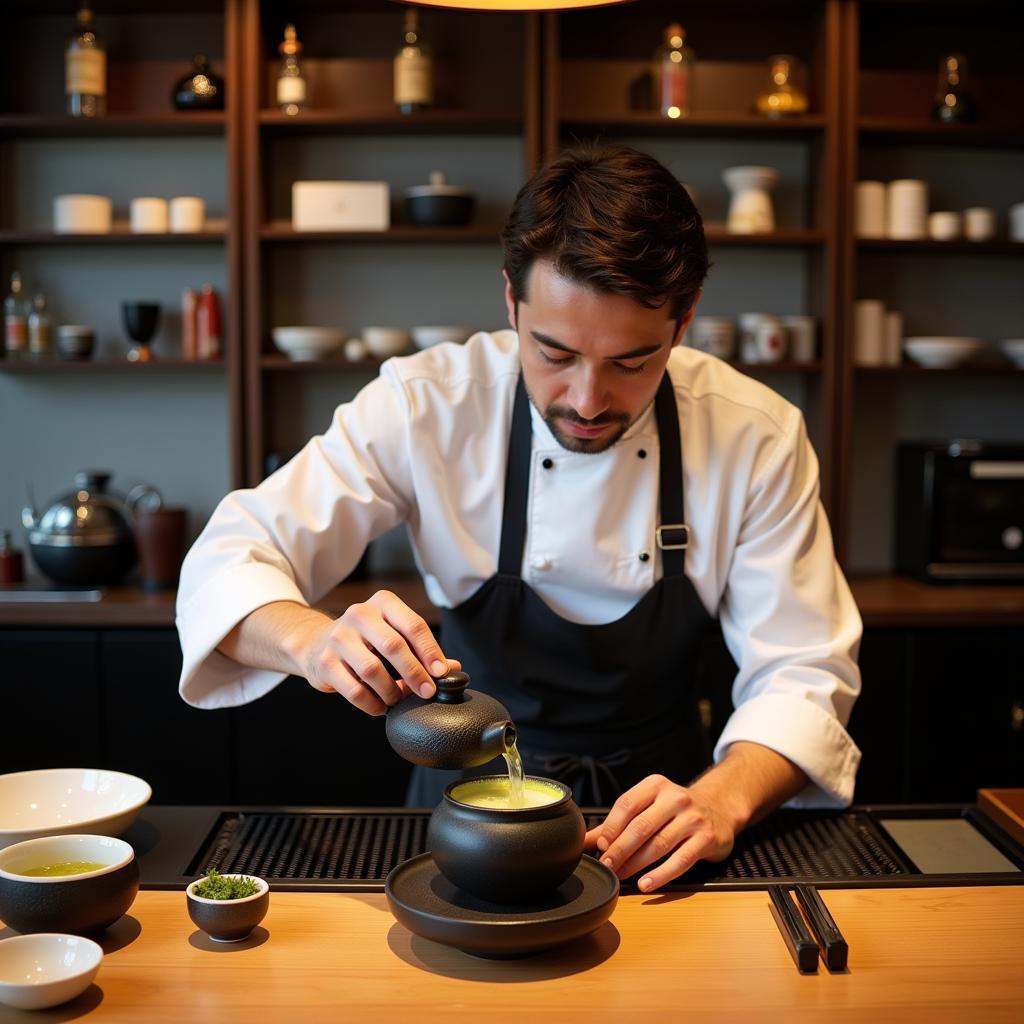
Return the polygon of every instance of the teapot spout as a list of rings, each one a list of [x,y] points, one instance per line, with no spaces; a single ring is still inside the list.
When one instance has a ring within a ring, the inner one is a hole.
[[[486,727],[481,738],[481,748],[487,755],[480,763],[485,763],[493,758],[502,754],[514,745],[517,733],[513,721],[507,720],[503,722],[495,722]]]

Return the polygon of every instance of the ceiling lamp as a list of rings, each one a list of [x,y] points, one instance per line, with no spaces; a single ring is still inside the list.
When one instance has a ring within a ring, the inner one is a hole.
[[[424,6],[486,11],[546,11],[577,9],[611,6],[632,0],[415,0],[415,6]]]

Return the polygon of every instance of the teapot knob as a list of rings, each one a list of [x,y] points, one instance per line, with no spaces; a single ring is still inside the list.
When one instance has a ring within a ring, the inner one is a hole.
[[[436,700],[441,703],[454,704],[464,702],[464,692],[469,684],[470,678],[465,672],[455,671],[434,679],[437,689]]]

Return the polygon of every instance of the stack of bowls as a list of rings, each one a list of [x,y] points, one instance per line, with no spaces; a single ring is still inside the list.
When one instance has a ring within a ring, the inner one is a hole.
[[[68,360],[82,360],[87,359],[92,355],[95,339],[95,334],[92,327],[85,325],[62,325],[57,327],[57,351],[62,358]]]

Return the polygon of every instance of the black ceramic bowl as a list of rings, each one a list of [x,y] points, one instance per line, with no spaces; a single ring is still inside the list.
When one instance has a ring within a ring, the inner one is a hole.
[[[195,895],[194,889],[203,879],[195,879],[186,890],[189,916],[195,925],[208,934],[211,939],[220,942],[235,942],[244,940],[265,917],[269,906],[269,887],[266,881],[253,875],[227,874],[222,877],[235,878],[251,878],[259,887],[259,891],[251,896],[233,900],[218,900],[208,899]]]
[[[585,833],[584,819],[566,786],[553,780],[527,776],[527,782],[534,779],[561,794],[551,803],[536,807],[500,808],[470,806],[457,800],[452,792],[470,782],[500,781],[508,776],[486,776],[452,783],[447,787],[442,801],[432,813],[428,828],[427,845],[440,872],[455,886],[491,903],[512,904],[527,902],[546,896],[571,876],[581,860]]]
[[[424,226],[443,226],[466,225],[472,221],[475,209],[475,198],[471,193],[457,194],[435,193],[431,194],[407,195],[405,199],[405,210],[410,221],[414,224]]]
[[[21,933],[44,932],[83,934],[104,929],[120,919],[134,902],[139,886],[139,872],[133,848],[126,842],[113,837],[86,835],[61,835],[41,837],[14,844],[0,851],[0,920]],[[21,873],[29,869],[70,862],[101,863],[104,867],[80,874],[51,876],[31,876]]]

